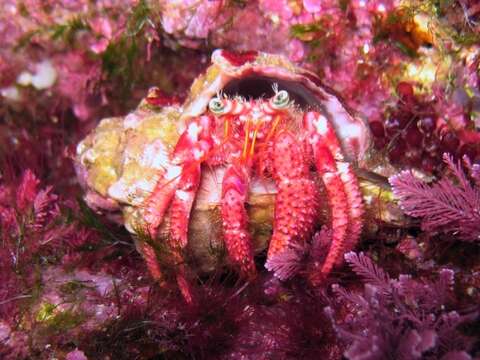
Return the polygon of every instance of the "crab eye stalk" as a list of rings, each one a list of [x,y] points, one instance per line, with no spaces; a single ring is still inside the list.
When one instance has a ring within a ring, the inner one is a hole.
[[[276,109],[281,109],[286,108],[289,104],[290,100],[288,92],[284,90],[280,90],[282,91],[278,91],[272,99],[271,102],[271,106]]]
[[[217,97],[213,98],[212,98],[209,103],[209,110],[213,113],[219,115],[224,113],[225,111],[225,104],[223,100]]]

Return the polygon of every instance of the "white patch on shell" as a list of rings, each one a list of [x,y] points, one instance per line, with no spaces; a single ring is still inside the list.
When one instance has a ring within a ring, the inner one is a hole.
[[[323,135],[323,136],[327,134],[328,130],[327,121],[328,121],[323,115],[319,115],[317,119],[313,121],[313,125],[314,125],[316,130],[318,134]]]
[[[332,95],[326,94],[328,100],[323,102],[331,116],[335,129],[338,138],[342,144],[348,160],[356,159],[359,160],[364,157],[366,151],[369,145],[369,133],[367,128],[361,121],[360,119],[353,117],[349,114],[338,99]]]
[[[214,50],[211,56],[211,59],[212,63],[216,64],[220,64],[223,59],[222,53],[222,49],[218,49]]]
[[[250,193],[259,194],[275,194],[277,193],[277,189],[273,180],[269,179],[253,178],[250,185]]]
[[[120,202],[128,203],[129,196],[128,188],[129,188],[128,184],[125,183],[124,179],[120,179],[120,180],[114,183],[108,188],[107,192],[109,197],[116,200]]]
[[[134,186],[140,190],[142,190],[149,193],[153,191],[155,186],[156,182],[150,180],[144,179],[143,179],[136,181],[134,184]]]
[[[161,140],[156,140],[146,146],[144,150],[142,155],[139,160],[139,165],[149,168],[158,169],[158,170],[168,168],[170,164],[170,160],[168,154],[168,148],[163,144]]]
[[[186,108],[181,115],[181,119],[183,119],[198,116],[204,114],[212,97],[216,96],[217,92],[225,85],[226,81],[222,76],[218,76],[214,81],[195,98]]]
[[[359,125],[354,123],[350,123],[343,126],[338,129],[338,132],[340,136],[341,137],[348,140],[349,139],[360,139],[362,135],[362,129]]]
[[[79,142],[76,148],[76,153],[77,155],[81,155],[88,147],[85,143],[85,141],[80,141],[82,142]]]
[[[142,204],[147,196],[152,192],[155,186],[156,182],[151,179],[141,179],[132,183],[127,183],[124,178],[114,183],[109,187],[108,192],[108,196],[120,202],[126,203],[134,206],[138,206]]]
[[[98,157],[98,153],[92,148],[90,148],[83,154],[81,158],[81,162],[82,164],[91,163],[95,162],[95,161]]]
[[[124,129],[134,129],[141,123],[141,119],[133,113],[131,113],[125,117],[124,122]]]

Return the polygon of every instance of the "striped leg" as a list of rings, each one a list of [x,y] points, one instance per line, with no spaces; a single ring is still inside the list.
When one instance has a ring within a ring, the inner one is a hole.
[[[354,248],[360,237],[363,225],[363,217],[364,209],[361,194],[357,180],[349,163],[344,160],[341,148],[334,129],[325,117],[315,112],[307,112],[304,117],[304,123],[309,135],[309,140],[312,147],[317,170],[325,185],[332,219],[332,243],[324,263],[314,282],[319,282],[330,273],[334,265],[342,264],[344,253]]]
[[[188,236],[187,232],[190,214],[198,187],[200,182],[201,174],[200,166],[211,148],[213,142],[210,135],[211,118],[205,116],[192,120],[185,131],[180,137],[174,150],[171,163],[175,164],[169,168],[164,179],[159,180],[154,190],[143,206],[144,210],[144,217],[148,230],[152,237],[155,237],[158,226],[162,223],[166,211],[169,206],[171,216],[169,245],[171,249],[174,262],[177,266],[177,281],[187,302],[191,302],[192,298],[185,276],[185,268],[183,262],[182,250],[186,247]],[[152,256],[146,260],[152,265]],[[157,278],[159,270],[155,269]]]

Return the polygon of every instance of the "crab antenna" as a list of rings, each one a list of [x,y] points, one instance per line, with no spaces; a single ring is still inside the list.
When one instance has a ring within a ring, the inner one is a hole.
[[[274,119],[273,123],[270,130],[265,139],[265,143],[269,143],[268,142],[271,138],[275,132],[276,129],[278,125],[281,120],[281,116],[278,114],[277,114]]]
[[[250,149],[250,153],[249,156],[253,158],[255,146],[257,135],[258,132],[261,125],[261,123],[259,123],[256,127],[254,131],[253,137]]]
[[[246,122],[245,131],[245,137],[243,149],[242,154],[242,159],[245,160],[246,160],[247,156],[247,151],[249,142],[250,124],[251,120],[249,118]]]
[[[279,92],[279,88],[278,83],[273,83],[272,86],[272,88],[275,94],[277,94]]]
[[[235,100],[240,102],[242,103],[246,101],[246,99],[240,95],[236,95],[234,98]]]
[[[226,117],[224,123],[224,142],[228,138],[230,130],[230,122],[228,117]]]
[[[217,89],[216,96],[219,99],[225,98],[225,96],[222,90],[222,89],[218,90]]]

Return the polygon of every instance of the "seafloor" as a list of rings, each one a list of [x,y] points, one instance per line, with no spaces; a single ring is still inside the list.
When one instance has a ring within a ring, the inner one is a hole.
[[[388,359],[479,359],[480,355],[480,4],[475,0],[118,0],[2,0],[0,8],[0,359],[341,359],[359,360]],[[293,63],[313,72],[370,128],[367,171],[379,175],[361,190],[368,210],[363,216],[364,230],[354,249],[321,281],[308,281],[323,259],[331,218],[337,215],[326,199],[322,224],[314,224],[319,231],[307,241],[310,251],[283,259],[290,273],[282,281],[264,268],[266,250],[256,255],[257,277],[247,280],[229,265],[195,273],[193,264],[176,264],[160,244],[156,254],[165,276],[160,282],[138,252],[132,235],[121,225],[91,207],[75,171],[77,144],[95,129],[101,119],[126,115],[137,107],[152,86],[158,87],[158,105],[184,102],[193,81],[208,68],[213,50],[221,47],[237,58],[256,51],[283,55]],[[174,278],[183,267],[191,268],[189,282],[195,297],[185,302]]]

